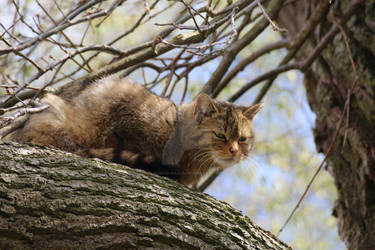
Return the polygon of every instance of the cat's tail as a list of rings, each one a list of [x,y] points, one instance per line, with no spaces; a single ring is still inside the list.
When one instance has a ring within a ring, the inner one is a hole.
[[[184,175],[185,174],[183,168],[177,165],[163,164],[161,161],[157,160],[153,157],[139,155],[136,160],[132,165],[131,167],[144,170],[164,177],[168,177],[169,178],[177,181],[181,179]]]
[[[97,158],[116,163],[128,166],[134,168],[143,170],[149,172],[178,181],[184,177],[185,173],[183,168],[177,165],[168,164],[164,164],[154,156],[148,156],[131,152],[130,151],[111,148],[106,148],[102,149],[88,149],[77,151],[76,153],[82,156],[86,157]]]

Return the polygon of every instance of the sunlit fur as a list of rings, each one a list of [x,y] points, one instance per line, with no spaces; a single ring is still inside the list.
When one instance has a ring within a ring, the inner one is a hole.
[[[248,156],[254,145],[254,137],[252,129],[252,120],[263,105],[259,104],[248,107],[241,106],[226,102],[220,102],[212,99],[203,93],[190,103],[183,104],[177,107],[170,101],[156,95],[139,85],[132,83],[127,80],[103,79],[84,88],[78,88],[77,93],[70,93],[68,98],[49,94],[41,101],[51,106],[45,111],[32,115],[24,127],[14,133],[12,139],[19,142],[32,142],[52,146],[87,157],[95,157],[110,161],[119,162],[135,167],[133,163],[141,156],[159,162],[170,171],[172,166],[180,166],[183,170],[183,174],[172,177],[184,185],[196,184],[208,170],[215,168],[221,169],[234,165]]]
[[[197,145],[196,147],[186,150],[181,159],[180,164],[185,166],[184,168],[190,172],[190,178],[186,178],[187,183],[195,181],[210,169],[214,168],[223,169],[234,165],[249,156],[254,146],[254,138],[252,120],[262,106],[261,104],[248,107],[241,106],[226,102],[221,102],[211,99],[207,99],[208,103],[203,105],[202,109],[206,109],[202,117],[195,117],[198,122],[196,129],[199,133],[198,139],[191,145]],[[238,150],[234,155],[229,148],[235,146]],[[197,101],[201,98],[208,98],[206,95],[205,97],[199,97]],[[220,138],[216,135],[224,136],[224,138]],[[195,106],[199,106],[196,102]]]

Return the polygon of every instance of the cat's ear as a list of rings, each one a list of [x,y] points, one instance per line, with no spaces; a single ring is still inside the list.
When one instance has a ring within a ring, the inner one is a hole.
[[[207,94],[203,93],[201,93],[197,98],[195,101],[194,108],[194,116],[196,120],[200,123],[201,122],[204,115],[210,114],[214,112],[218,112],[218,110],[213,101]]]
[[[251,120],[254,119],[254,118],[259,111],[261,110],[264,105],[263,103],[258,103],[253,105],[249,107],[248,107],[243,110],[243,114],[249,119]]]

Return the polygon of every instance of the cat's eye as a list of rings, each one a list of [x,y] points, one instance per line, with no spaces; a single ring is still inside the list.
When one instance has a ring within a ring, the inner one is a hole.
[[[226,138],[224,134],[218,133],[217,133],[214,131],[215,136],[221,139],[225,140]]]
[[[237,140],[239,140],[239,142],[243,142],[247,140],[247,138],[245,137],[241,137]]]

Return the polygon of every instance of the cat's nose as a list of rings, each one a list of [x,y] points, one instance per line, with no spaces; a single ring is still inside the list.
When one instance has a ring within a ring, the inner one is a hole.
[[[238,145],[234,144],[230,146],[229,149],[230,153],[234,156],[237,154],[238,150]]]

